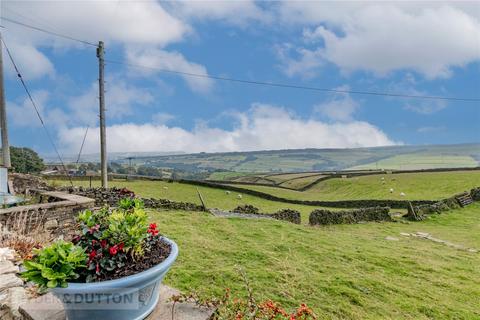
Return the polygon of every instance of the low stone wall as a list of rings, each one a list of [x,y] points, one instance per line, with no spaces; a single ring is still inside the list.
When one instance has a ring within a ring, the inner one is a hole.
[[[23,194],[28,193],[29,190],[49,190],[51,189],[43,179],[37,176],[32,175],[28,174],[13,173],[9,173],[9,181],[12,183],[15,194]]]
[[[470,194],[473,200],[476,201],[480,201],[480,187],[475,188],[471,189]]]
[[[295,210],[289,209],[283,209],[270,215],[274,218],[274,219],[286,221],[296,224],[300,224],[301,222],[301,217],[300,212]]]
[[[242,205],[238,206],[234,209],[232,211],[237,213],[252,214],[259,214],[259,208],[256,207],[252,205],[246,204],[244,205]]]
[[[88,197],[94,199],[96,206],[102,206],[106,205],[111,206],[116,206],[120,200],[126,197],[134,197],[135,195],[133,192],[125,188],[116,188],[116,187],[105,189],[101,188],[66,187],[61,189],[69,193]],[[138,198],[143,201],[146,208],[148,208],[178,210],[195,211],[206,211],[202,205],[186,202],[177,202],[166,199],[142,198]]]
[[[309,217],[309,224],[312,225],[345,224],[350,224],[354,223],[370,221],[392,221],[391,217],[389,213],[390,208],[386,207],[374,207],[370,208],[364,208],[355,210],[343,211],[332,211],[323,209],[319,209],[312,211]]]
[[[48,203],[43,203],[13,207],[0,210],[0,224],[9,228],[19,227],[19,224],[27,230],[33,230],[39,227],[43,227],[47,231],[56,236],[61,234],[65,235],[69,233],[75,223],[75,218],[80,211],[94,207],[94,200],[85,197],[58,192],[40,192],[39,195],[47,199]]]
[[[412,205],[408,207],[408,212],[405,217],[410,220],[415,221],[420,221],[425,219],[428,215],[435,214],[439,214],[446,211],[459,208],[461,207],[458,201],[455,196],[449,198],[443,199],[431,204],[416,205]],[[480,187],[470,189],[470,195],[474,201],[480,201]]]

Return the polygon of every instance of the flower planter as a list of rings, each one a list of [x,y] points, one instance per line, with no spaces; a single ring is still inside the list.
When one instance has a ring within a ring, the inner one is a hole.
[[[176,243],[166,238],[162,238],[171,245],[171,251],[166,260],[151,268],[136,274],[119,279],[89,283],[69,283],[67,288],[55,288],[51,289],[52,293],[63,303],[68,320],[94,320],[98,319],[107,320],[138,320],[146,318],[155,308],[159,298],[159,291],[162,280],[178,256],[178,248]]]

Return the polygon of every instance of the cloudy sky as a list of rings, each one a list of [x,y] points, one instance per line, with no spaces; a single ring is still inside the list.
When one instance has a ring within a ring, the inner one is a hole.
[[[112,1],[1,1],[1,13],[4,17],[91,42],[106,41],[106,59],[123,63],[106,63],[107,134],[109,151],[164,151],[205,152],[320,147],[356,147],[401,144],[430,144],[480,142],[480,106],[478,102],[423,100],[308,91],[243,84],[162,72],[157,69],[258,81],[263,81],[342,90],[388,92],[398,94],[480,98],[480,2],[401,1],[383,2],[312,2],[200,1],[171,2],[116,0]],[[36,31],[2,20],[2,34],[38,106],[50,133],[63,153],[77,153],[88,126],[84,153],[93,153],[99,150],[97,64],[94,47]],[[32,147],[46,155],[53,151],[4,51],[5,79],[11,144]],[[150,68],[132,67],[132,63]]]

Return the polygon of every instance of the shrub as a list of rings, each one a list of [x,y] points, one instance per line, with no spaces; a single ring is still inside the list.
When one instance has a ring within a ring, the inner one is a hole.
[[[41,291],[58,286],[63,287],[67,287],[67,281],[79,278],[78,269],[85,267],[85,263],[87,259],[84,249],[71,243],[60,240],[41,250],[36,249],[36,254],[33,259],[24,261],[24,266],[26,270],[20,275],[28,281],[32,281],[38,285]]]

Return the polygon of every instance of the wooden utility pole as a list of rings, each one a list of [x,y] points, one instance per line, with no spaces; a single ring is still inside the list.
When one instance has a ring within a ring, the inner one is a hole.
[[[100,152],[101,156],[101,179],[103,188],[108,188],[107,165],[107,159],[106,138],[105,115],[105,101],[104,78],[104,45],[103,41],[99,41],[99,44],[97,48],[97,57],[99,61],[99,107],[100,111],[99,115],[100,119],[100,140],[101,148]]]
[[[12,167],[11,166],[10,151],[9,147],[8,134],[7,122],[6,107],[6,103],[4,87],[3,66],[3,45],[2,36],[0,32],[0,121],[1,131],[2,151],[3,167],[8,168]]]

